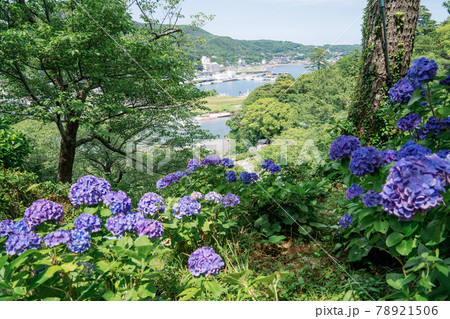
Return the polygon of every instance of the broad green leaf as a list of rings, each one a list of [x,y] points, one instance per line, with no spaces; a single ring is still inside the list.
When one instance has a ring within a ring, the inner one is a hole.
[[[387,284],[388,284],[395,289],[399,290],[403,289],[402,288],[404,277],[402,274],[392,273],[386,275],[386,280]]]
[[[31,290],[37,287],[45,282],[49,279],[52,278],[55,273],[63,271],[63,269],[59,266],[51,266],[45,270],[39,275],[37,277],[28,288],[30,290]]]
[[[75,270],[75,269],[79,266],[73,263],[64,263],[66,264],[62,264],[61,267],[62,268],[64,272],[70,272]]]
[[[397,245],[405,236],[403,234],[396,232],[394,232],[389,235],[386,240],[386,245],[389,247]]]
[[[156,291],[157,291],[156,287],[150,284],[145,284],[147,285],[141,285],[138,290],[138,294],[141,298],[145,299],[149,297],[150,297],[154,298],[156,295]]]
[[[377,220],[376,222],[375,220],[374,226],[375,230],[384,234],[386,233],[389,228],[389,223],[385,220]]]
[[[233,284],[237,284],[243,286],[247,286],[247,283],[249,279],[253,272],[252,271],[247,269],[242,271],[238,273],[224,275],[222,279],[223,282]]]
[[[282,242],[286,237],[287,236],[279,235],[274,235],[270,236],[268,240],[270,243],[277,244],[281,244]]]
[[[396,248],[397,252],[402,255],[405,256],[406,256],[410,253],[411,253],[413,245],[413,238],[408,238],[403,240],[396,246]]]
[[[209,291],[216,297],[220,297],[220,296],[224,290],[223,287],[221,287],[219,283],[213,280],[211,281],[206,281],[203,283],[205,288]]]
[[[179,297],[183,297],[179,300],[183,301],[192,299],[195,296],[200,292],[200,289],[192,287],[185,290],[178,295]]]

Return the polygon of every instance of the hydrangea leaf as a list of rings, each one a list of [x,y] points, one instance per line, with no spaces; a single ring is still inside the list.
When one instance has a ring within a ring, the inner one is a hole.
[[[52,277],[53,277],[54,274],[64,270],[59,266],[51,266],[42,272],[42,274],[35,279],[28,288],[30,290],[31,290],[37,287],[45,282]]]
[[[389,228],[389,223],[385,220],[377,220],[376,222],[375,220],[374,226],[375,230],[384,234],[386,233]]]
[[[389,235],[386,240],[386,244],[389,248],[390,247],[397,245],[405,236],[403,234],[396,232],[394,232]]]
[[[405,256],[406,256],[410,253],[411,253],[413,246],[413,238],[408,238],[403,240],[396,246],[396,248],[397,252],[402,255]]]

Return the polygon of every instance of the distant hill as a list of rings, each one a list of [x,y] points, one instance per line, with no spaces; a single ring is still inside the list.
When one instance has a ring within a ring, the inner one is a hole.
[[[291,56],[291,60],[303,60],[307,58],[309,54],[313,52],[314,45],[305,45],[288,41],[260,40],[237,40],[230,37],[214,35],[200,28],[186,28],[184,32],[188,34],[194,39],[204,39],[205,43],[198,44],[188,49],[189,55],[195,60],[200,60],[202,56],[208,56],[213,61],[223,64],[235,64],[239,58],[244,59],[247,63],[260,62],[265,59],[269,62],[272,58],[287,55]],[[337,45],[333,46],[329,49],[335,56],[340,55],[344,56],[356,49],[360,49],[360,44],[353,45]],[[318,47],[327,49],[331,46],[326,44]]]
[[[230,37],[214,35],[198,27],[193,28],[186,26],[182,26],[185,32],[194,40],[202,39],[205,43],[198,43],[186,49],[192,60],[199,61],[203,55],[211,58],[211,61],[226,65],[229,64],[235,64],[239,58],[243,59],[248,63],[261,62],[264,58],[268,62],[277,57],[289,55],[291,60],[303,60],[307,58],[309,54],[313,52],[314,45],[305,45],[288,41],[260,40],[237,40]],[[361,47],[358,43],[354,45],[336,45],[329,48],[330,52],[338,54],[331,54],[331,57],[340,55],[344,56],[349,54],[352,51]],[[318,47],[327,49],[331,46],[327,44]],[[137,25],[143,26],[142,23],[136,22]]]

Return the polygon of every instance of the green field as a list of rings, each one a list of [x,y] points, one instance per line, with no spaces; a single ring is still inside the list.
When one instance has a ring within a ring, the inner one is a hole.
[[[237,97],[219,96],[215,96],[213,97],[209,97],[205,99],[207,101],[207,105],[210,110],[211,111],[202,111],[199,113],[218,112],[230,112],[235,111],[237,110],[236,106],[242,104],[245,99],[245,97]]]

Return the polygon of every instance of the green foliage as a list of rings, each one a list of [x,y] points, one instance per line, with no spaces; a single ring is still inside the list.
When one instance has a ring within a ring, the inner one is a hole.
[[[315,69],[318,70],[325,68],[328,66],[327,58],[328,52],[326,52],[326,50],[322,48],[318,47],[314,48],[312,53],[309,54],[309,56],[311,63],[312,64],[307,67],[313,70]]]
[[[26,157],[30,154],[31,150],[31,146],[28,140],[24,134],[17,130],[4,126],[2,127],[0,124],[0,167],[2,166],[6,168],[13,168],[18,167],[22,165]]]
[[[47,198],[65,205],[67,207],[68,199],[67,201],[68,186],[63,184],[56,184],[49,182],[41,183],[36,175],[32,173],[0,168],[0,220],[7,219],[15,219],[22,215],[27,207],[36,200],[43,198]]]

